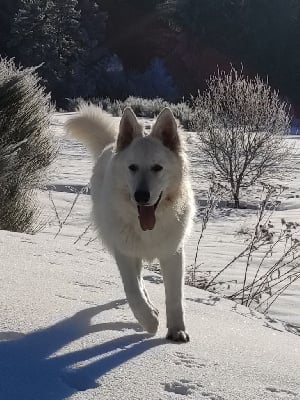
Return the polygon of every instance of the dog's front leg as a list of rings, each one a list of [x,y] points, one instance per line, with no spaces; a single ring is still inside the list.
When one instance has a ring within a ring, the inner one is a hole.
[[[156,333],[158,326],[157,310],[151,307],[145,294],[146,292],[141,283],[141,279],[140,275],[141,271],[141,260],[137,258],[129,257],[120,253],[115,253],[115,258],[120,272],[124,287],[125,292],[128,302],[135,317],[146,331],[152,334]]]
[[[189,336],[185,329],[184,317],[183,302],[184,271],[184,259],[183,250],[180,250],[170,257],[161,258],[160,262],[164,280],[166,299],[167,328],[168,328],[167,339],[179,342],[189,342]]]

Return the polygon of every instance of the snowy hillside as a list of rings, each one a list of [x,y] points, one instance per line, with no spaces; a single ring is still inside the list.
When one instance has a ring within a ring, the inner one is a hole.
[[[53,126],[57,134],[63,141],[59,157],[52,171],[48,191],[41,191],[39,197],[42,204],[42,219],[44,223],[40,232],[33,236],[0,231],[1,272],[0,279],[0,400],[18,400],[109,399],[142,400],[146,399],[245,400],[300,400],[300,346],[299,327],[300,287],[296,286],[286,293],[271,315],[284,321],[267,317],[215,295],[186,285],[185,298],[187,327],[192,341],[187,344],[174,344],[166,341],[164,294],[161,276],[145,269],[144,278],[151,298],[160,311],[160,327],[156,336],[152,337],[141,331],[124,299],[124,293],[115,262],[97,239],[90,222],[90,196],[82,193],[77,199],[73,191],[87,184],[92,166],[91,160],[81,146],[62,135],[62,122],[68,115],[56,115]],[[212,220],[201,249],[201,268],[216,268],[243,245],[236,232],[242,224],[249,224],[254,218],[254,212],[247,210],[233,211],[223,210]],[[279,221],[283,214],[288,219],[299,218],[300,201],[297,196],[299,178],[296,163],[293,168],[294,179],[285,202],[275,216]],[[190,141],[196,192],[199,199],[207,186],[200,167],[194,160],[192,135]],[[188,264],[193,261],[200,225],[196,223],[193,235],[187,244]],[[228,273],[227,279],[243,276],[238,266]]]
[[[187,325],[192,338],[189,344],[174,344],[165,341],[165,325],[163,289],[160,276],[145,271],[145,279],[151,298],[160,310],[160,330],[154,338],[141,332],[124,300],[124,294],[116,267],[108,253],[84,246],[73,246],[64,238],[54,241],[47,235],[31,236],[1,232],[1,275],[0,308],[1,312],[0,333],[0,400],[121,399],[153,399],[248,400],[300,399],[300,341],[298,336],[280,331],[281,327],[271,323],[241,306],[194,288],[186,287],[186,303]]]

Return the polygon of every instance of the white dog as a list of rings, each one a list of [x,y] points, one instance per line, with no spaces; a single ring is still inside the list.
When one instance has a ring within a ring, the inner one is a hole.
[[[149,135],[145,135],[141,126],[131,108],[125,108],[118,130],[114,124],[114,119],[97,107],[85,104],[80,110],[80,114],[66,121],[66,130],[85,144],[95,157],[96,161],[91,180],[91,191],[93,203],[93,216],[102,239],[113,255],[119,268],[128,302],[136,318],[146,331],[153,334],[158,330],[158,311],[151,302],[143,284],[142,273],[142,260],[159,259],[165,284],[167,324],[168,330],[167,338],[174,341],[185,342],[190,340],[185,327],[183,305],[184,263],[183,240],[191,225],[194,208],[194,200],[190,181],[188,165],[183,140],[179,133],[175,119],[170,109],[166,108],[160,113]]]

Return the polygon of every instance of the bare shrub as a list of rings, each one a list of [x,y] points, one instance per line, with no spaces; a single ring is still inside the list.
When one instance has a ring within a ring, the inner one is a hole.
[[[40,84],[40,80],[33,68],[22,69],[15,66],[12,60],[0,60],[0,180],[1,184],[0,199],[0,229],[15,231],[21,231],[32,232],[34,223],[38,214],[38,210],[35,199],[35,189],[43,183],[45,169],[49,166],[56,153],[49,134],[51,111],[50,99]]]
[[[281,226],[278,230],[272,221],[273,214],[279,203],[279,198],[283,191],[283,187],[276,187],[269,185],[264,185],[262,191],[262,198],[255,225],[250,236],[241,252],[235,256],[222,268],[212,277],[208,281],[204,287],[207,290],[212,290],[222,274],[239,261],[244,263],[244,276],[241,288],[227,297],[240,303],[249,306],[257,308],[264,312],[268,311],[271,306],[296,280],[300,279],[300,257],[299,224],[295,222],[288,222],[283,219],[281,221]],[[253,263],[255,257],[257,262]]]
[[[74,198],[70,208],[62,219],[59,213],[56,205],[53,198],[51,190],[48,190],[48,194],[51,205],[55,215],[58,227],[58,229],[54,237],[55,238],[57,238],[60,234],[64,226],[67,225],[67,222],[71,215],[75,206],[77,203],[80,196],[80,195],[88,193],[89,187],[89,185],[84,185],[81,189],[77,190],[74,191]],[[91,225],[90,223],[85,229],[83,233],[75,240],[74,244],[76,244],[86,233],[89,229]]]
[[[207,195],[206,204],[200,215],[201,223],[201,228],[198,240],[193,264],[187,267],[187,274],[186,283],[191,286],[201,287],[202,288],[206,286],[208,277],[203,275],[203,271],[200,271],[201,263],[198,263],[198,259],[201,242],[204,236],[207,225],[219,203],[224,193],[224,187],[217,182],[212,179]]]
[[[236,209],[240,207],[240,189],[253,185],[260,178],[271,172],[280,171],[279,167],[282,163],[291,153],[291,149],[284,139],[284,135],[288,133],[290,124],[289,109],[287,104],[280,100],[278,93],[272,90],[269,85],[257,77],[253,79],[244,76],[241,72],[231,69],[230,73],[220,72],[208,80],[208,89],[202,94],[193,99],[195,112],[194,127],[199,133],[200,141],[200,146],[205,158],[222,181],[227,183],[228,189],[233,197]]]

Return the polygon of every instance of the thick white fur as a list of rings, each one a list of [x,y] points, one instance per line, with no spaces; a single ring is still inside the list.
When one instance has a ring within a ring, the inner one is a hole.
[[[142,128],[131,109],[126,109],[121,120],[119,133],[114,124],[114,119],[95,106],[82,106],[79,114],[66,122],[66,130],[83,142],[97,159],[91,180],[91,190],[93,202],[93,216],[102,239],[114,256],[119,268],[128,301],[136,318],[149,333],[155,333],[158,326],[158,312],[151,302],[144,287],[142,277],[142,260],[159,259],[161,266],[165,284],[168,337],[172,340],[188,342],[189,338],[185,330],[183,303],[184,257],[183,250],[183,241],[191,225],[194,208],[194,203],[184,145],[172,113],[169,109],[162,110],[149,136],[144,136]],[[156,210],[156,222],[153,230],[143,231],[139,223],[137,205],[133,195],[142,183],[150,192],[150,205],[155,204],[162,192],[161,199]],[[150,168],[155,164],[163,165],[162,172],[154,173]],[[139,170],[134,173],[127,167],[132,164],[138,165]]]

